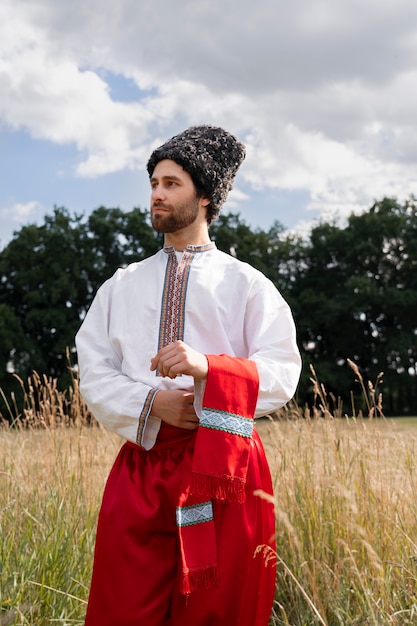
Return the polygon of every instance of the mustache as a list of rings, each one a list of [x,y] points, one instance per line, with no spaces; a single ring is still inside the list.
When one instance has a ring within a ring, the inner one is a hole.
[[[167,210],[171,210],[171,206],[169,205],[164,204],[164,203],[159,201],[155,201],[152,205],[151,209],[158,208],[162,208]]]

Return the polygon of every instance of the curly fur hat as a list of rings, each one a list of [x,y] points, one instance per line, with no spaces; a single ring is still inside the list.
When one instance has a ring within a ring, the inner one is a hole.
[[[154,169],[158,162],[164,159],[173,160],[189,173],[198,191],[207,196],[210,201],[207,214],[209,223],[216,218],[230,191],[237,171],[245,157],[245,146],[232,135],[223,129],[209,125],[191,127],[167,141],[152,153],[147,164],[147,169],[150,177],[152,176]]]

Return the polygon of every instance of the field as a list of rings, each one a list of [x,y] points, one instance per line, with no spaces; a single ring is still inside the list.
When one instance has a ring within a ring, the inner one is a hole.
[[[262,420],[257,423],[269,457],[274,480],[277,527],[277,583],[272,625],[308,626],[313,625],[372,626],[417,624],[417,479],[416,460],[417,425],[415,420],[397,420],[331,417],[325,410],[321,417]],[[83,419],[67,424],[49,410],[49,419],[20,429],[0,428],[0,626],[25,625],[82,625],[90,576],[96,516],[106,476],[122,441],[95,425],[88,427]],[[45,400],[39,409],[45,415]]]

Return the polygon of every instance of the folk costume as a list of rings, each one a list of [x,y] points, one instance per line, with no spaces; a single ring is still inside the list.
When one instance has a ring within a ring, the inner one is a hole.
[[[292,398],[301,369],[291,310],[271,282],[259,271],[218,250],[213,242],[203,246],[190,245],[181,253],[167,247],[147,259],[120,270],[100,288],[76,337],[82,392],[93,414],[104,426],[126,438],[108,478],[99,515],[93,573],[85,626],[267,626],[272,606],[275,582],[273,554],[275,530],[271,478],[262,444],[254,426],[254,419],[274,411]],[[236,139],[211,127],[197,127],[170,141],[152,154],[148,167],[150,174],[160,158],[171,158],[187,169],[188,142],[194,145],[199,134],[203,142],[198,153],[206,155],[192,175],[198,187],[200,172],[221,172],[213,158],[230,141],[235,148]],[[179,339],[208,357],[208,378],[202,382],[185,375],[170,379],[150,370],[150,359],[158,349]],[[200,427],[191,431],[169,426],[151,413],[154,396],[162,389],[191,390]],[[222,163],[226,184],[215,183],[210,192],[213,206],[223,202],[240,161],[235,153],[230,164]],[[183,144],[187,146],[187,156],[182,155]]]

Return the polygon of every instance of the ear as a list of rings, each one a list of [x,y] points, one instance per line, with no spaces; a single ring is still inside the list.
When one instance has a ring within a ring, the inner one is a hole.
[[[201,206],[206,207],[210,204],[210,200],[204,196],[203,196],[200,198]]]

